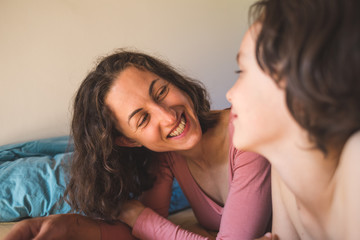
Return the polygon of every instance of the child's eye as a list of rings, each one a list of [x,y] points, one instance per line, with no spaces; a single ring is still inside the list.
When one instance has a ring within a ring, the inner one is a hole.
[[[244,71],[240,70],[236,70],[235,73],[238,74],[242,73]]]

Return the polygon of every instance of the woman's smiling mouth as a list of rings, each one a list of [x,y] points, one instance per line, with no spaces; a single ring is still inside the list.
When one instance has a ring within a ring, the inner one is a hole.
[[[186,126],[186,120],[183,114],[181,117],[181,119],[178,126],[175,128],[174,129],[168,136],[169,138],[174,137],[181,135],[184,131]]]

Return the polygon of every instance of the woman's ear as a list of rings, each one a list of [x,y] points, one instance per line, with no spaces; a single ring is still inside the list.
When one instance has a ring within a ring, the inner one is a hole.
[[[116,137],[115,142],[118,146],[125,147],[142,147],[142,145],[135,141],[131,139],[124,136],[118,136],[120,137]]]

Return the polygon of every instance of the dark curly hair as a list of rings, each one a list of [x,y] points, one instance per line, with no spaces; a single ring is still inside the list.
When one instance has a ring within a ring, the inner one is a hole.
[[[254,20],[261,23],[261,28],[256,43],[256,55],[258,63],[262,69],[266,72],[279,84],[283,78],[286,82],[286,100],[288,108],[293,117],[304,129],[308,131],[310,140],[314,143],[314,147],[320,149],[325,155],[333,148],[338,155],[349,136],[360,129],[360,83],[359,79],[360,73],[360,16],[359,12],[360,6],[360,0],[260,0],[251,7],[249,16]]]
[[[200,82],[182,75],[165,62],[140,52],[119,50],[114,53],[101,59],[94,70],[89,73],[78,89],[74,102],[74,110],[71,130],[75,148],[70,173],[70,178],[65,194],[67,202],[72,206],[73,211],[82,213],[86,215],[111,221],[115,220],[121,207],[123,201],[137,197],[144,191],[152,187],[155,180],[158,154],[144,147],[138,148],[121,147],[115,144],[115,139],[123,134],[115,127],[116,119],[104,101],[105,97],[117,76],[130,65],[142,70],[149,71],[161,77],[176,86],[191,98],[203,132],[217,124],[219,114],[210,112],[210,104],[207,92]]]

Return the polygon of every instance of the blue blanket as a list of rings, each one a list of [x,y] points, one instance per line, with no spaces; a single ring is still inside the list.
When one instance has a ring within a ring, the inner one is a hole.
[[[73,149],[73,144],[69,142],[69,136],[45,139],[15,144],[0,146],[0,221],[15,221],[30,217],[46,216],[51,214],[66,213],[70,212],[70,207],[62,198],[66,185],[65,183],[66,175]],[[174,180],[173,189],[169,212],[171,213],[180,210],[189,206],[189,205],[176,180]]]

